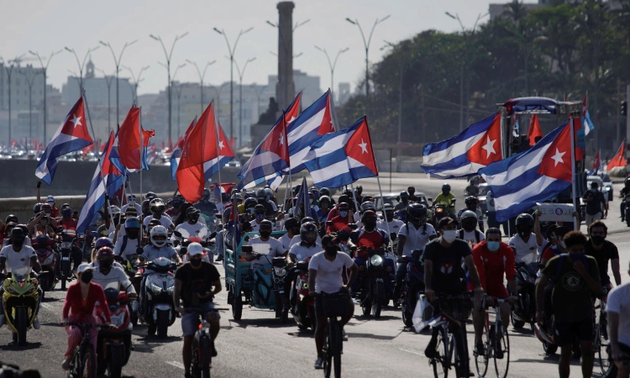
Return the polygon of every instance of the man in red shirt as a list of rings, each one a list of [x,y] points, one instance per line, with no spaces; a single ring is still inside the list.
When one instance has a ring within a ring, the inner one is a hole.
[[[389,236],[386,231],[377,228],[377,217],[374,211],[368,210],[363,213],[361,221],[363,226],[359,229],[354,231],[350,234],[350,240],[357,248],[354,258],[354,262],[359,268],[359,275],[352,290],[356,291],[360,288],[364,288],[364,284],[366,261],[371,257],[370,252],[375,252],[381,249],[385,249],[389,243]],[[384,266],[390,266],[394,271],[394,262],[389,259],[385,258]],[[378,253],[382,255],[383,253]]]
[[[329,234],[333,232],[346,231],[348,234],[350,231],[349,224],[351,220],[351,214],[349,210],[349,205],[346,203],[340,203],[337,208],[339,214],[331,219],[329,224],[327,221],[326,233]]]
[[[76,230],[78,223],[78,219],[72,218],[73,212],[69,204],[64,203],[61,208],[61,213],[62,217],[58,223],[58,224],[62,226],[64,230]]]
[[[508,244],[501,242],[501,231],[497,228],[489,228],[486,233],[486,239],[474,247],[472,251],[473,256],[473,260],[478,272],[480,282],[486,294],[490,297],[501,299],[505,299],[509,297],[509,293],[503,283],[504,275],[507,280],[510,293],[516,293],[516,282],[515,255],[513,250]],[[481,338],[485,318],[484,309],[477,306],[473,312],[473,320],[475,331],[475,344],[478,354],[483,354],[483,344]],[[501,317],[505,328],[509,324],[511,308],[509,302],[504,302],[500,304]],[[475,305],[479,305],[476,301]]]

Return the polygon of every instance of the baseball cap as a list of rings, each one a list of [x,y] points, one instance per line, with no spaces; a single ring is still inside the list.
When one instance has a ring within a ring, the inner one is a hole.
[[[201,255],[203,254],[203,248],[201,244],[196,242],[193,242],[188,246],[187,251],[190,256]]]
[[[81,263],[77,269],[77,273],[82,273],[88,270],[93,270],[93,268],[90,264],[86,263]]]

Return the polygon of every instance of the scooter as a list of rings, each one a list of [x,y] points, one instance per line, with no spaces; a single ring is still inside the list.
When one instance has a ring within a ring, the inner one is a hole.
[[[61,282],[61,289],[66,291],[67,282],[73,280],[74,276],[72,270],[73,257],[78,255],[79,260],[81,256],[81,251],[75,244],[76,236],[76,231],[72,230],[64,230],[61,235],[61,241],[59,245],[59,261],[57,273],[57,277]]]
[[[536,275],[538,268],[538,263],[534,262],[529,264],[521,263],[516,264],[517,272],[516,279],[518,291],[518,300],[512,308],[512,325],[517,329],[523,328],[526,323],[531,323],[533,328],[533,323],[535,322],[536,304],[535,298],[536,282]]]
[[[11,271],[3,283],[4,292],[2,298],[5,318],[9,329],[13,332],[13,340],[16,344],[21,346],[26,345],[26,337],[27,331],[31,328],[36,317],[40,299],[38,288],[38,280],[30,277],[31,267],[24,267]]]
[[[133,328],[131,322],[129,308],[128,304],[129,300],[127,293],[113,288],[106,288],[105,295],[111,316],[111,320],[115,328],[113,329],[100,328],[98,335],[97,350],[98,361],[97,366],[97,371],[98,375],[104,375],[107,370],[109,373],[108,377],[119,378],[122,376],[122,369],[127,363],[129,359],[131,351],[131,336]],[[105,320],[101,313],[97,313],[95,316],[99,324],[103,324]],[[95,312],[99,312],[99,307],[95,307]]]
[[[314,298],[309,295],[308,276],[308,261],[299,261],[296,265],[296,278],[292,289],[290,295],[291,312],[296,323],[300,330],[305,330],[310,327],[314,332],[316,327],[315,302]]]
[[[53,290],[55,288],[57,281],[57,270],[58,254],[54,251],[55,242],[46,235],[38,235],[33,241],[33,248],[35,249],[41,269],[38,277],[39,283],[44,292]]]
[[[402,294],[401,310],[403,323],[409,327],[413,326],[412,318],[419,295],[424,292],[424,270],[422,262],[420,260],[420,255],[422,251],[414,251],[413,255],[401,257],[397,262],[402,264],[407,263],[406,268],[407,273],[406,274]]]
[[[276,317],[281,319],[282,323],[286,323],[288,319],[288,313],[289,307],[287,302],[287,298],[285,294],[285,280],[288,273],[286,259],[283,257],[274,257],[272,261],[272,277],[274,285],[274,291],[276,298],[275,302],[276,306],[275,311]]]
[[[393,296],[395,281],[394,274],[395,270],[393,261],[385,256],[385,252],[381,249],[375,250],[367,249],[368,257],[365,263],[365,270],[363,278],[363,283],[360,288],[359,297],[364,316],[371,315],[375,318],[379,318],[383,307],[386,305]]]
[[[176,313],[173,301],[174,281],[174,276],[173,272],[177,265],[168,258],[160,257],[150,262],[144,269],[139,270],[144,275],[143,293],[143,319],[148,325],[148,334],[153,335],[157,332],[158,338],[166,338],[168,327],[173,324],[176,318]]]

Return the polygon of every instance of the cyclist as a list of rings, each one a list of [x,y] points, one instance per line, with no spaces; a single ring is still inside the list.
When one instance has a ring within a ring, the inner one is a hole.
[[[603,221],[599,220],[592,223],[589,228],[590,238],[589,242],[585,245],[585,254],[591,256],[596,259],[599,266],[601,285],[609,291],[613,288],[608,272],[609,261],[611,268],[617,286],[621,284],[621,279],[619,257],[619,253],[616,245],[606,239],[607,233],[607,226]]]
[[[554,257],[546,265],[536,286],[536,300],[537,304],[536,319],[540,325],[543,321],[544,290],[550,279],[553,283],[552,296],[555,335],[554,342],[561,347],[561,354],[559,362],[559,377],[568,378],[570,374],[570,362],[574,341],[578,337],[582,356],[582,372],[584,377],[591,377],[594,357],[592,348],[594,319],[594,306],[591,297],[600,293],[601,287],[597,262],[593,257],[585,255],[584,251],[587,243],[586,236],[579,231],[571,231],[564,236],[563,240],[569,253]]]
[[[530,214],[524,213],[520,214],[516,219],[517,234],[512,237],[509,241],[509,245],[514,249],[516,257],[514,262],[529,264],[538,261],[538,249],[544,244],[544,239],[540,229],[539,218],[540,212],[536,211],[534,219]]]
[[[617,378],[628,378],[630,375],[630,366],[628,363],[630,356],[630,283],[625,283],[613,289],[608,295],[608,300],[606,308],[609,324],[609,334],[612,353],[611,353],[618,370]],[[628,272],[630,275],[630,267]]]
[[[195,333],[199,326],[199,319],[200,315],[210,323],[211,345],[211,355],[216,358],[217,354],[214,342],[220,330],[220,314],[214,310],[213,297],[222,290],[219,273],[214,265],[202,260],[203,248],[200,243],[191,243],[187,248],[188,262],[177,269],[175,276],[175,282],[173,294],[173,298],[176,309],[182,316],[181,321],[182,331],[184,338],[182,355],[185,369],[185,377],[191,377],[190,368],[192,357],[192,344]]]
[[[338,253],[339,247],[338,248],[339,241],[336,234],[332,233],[324,236],[322,242],[323,251],[315,254],[309,263],[309,294],[316,297],[315,309],[317,320],[316,325],[315,336],[316,348],[318,357],[314,365],[315,369],[322,369],[324,356],[322,351],[325,337],[325,331],[327,324],[327,318],[324,313],[321,296],[315,294],[328,293],[335,293],[348,290],[353,284],[358,272],[358,267],[346,253]],[[352,317],[354,312],[354,304],[349,300],[348,313],[342,317],[341,321],[342,329]],[[348,275],[347,283],[344,285],[343,275],[344,267],[347,269]],[[344,332],[344,340],[348,340]]]
[[[508,282],[509,292],[516,296],[516,273],[514,261],[514,254],[511,248],[505,243],[501,242],[501,231],[497,228],[489,228],[486,233],[486,239],[474,247],[472,251],[474,263],[475,263],[481,284],[488,296],[500,299],[507,299],[509,295],[508,291],[503,283],[505,278]],[[477,355],[484,355],[483,344],[481,337],[485,318],[484,313],[484,309],[479,306],[473,313],[473,319],[475,331],[475,343]],[[511,309],[508,302],[503,302],[500,306],[501,318],[506,330],[510,320],[510,315]],[[502,358],[503,348],[496,348],[497,358]]]

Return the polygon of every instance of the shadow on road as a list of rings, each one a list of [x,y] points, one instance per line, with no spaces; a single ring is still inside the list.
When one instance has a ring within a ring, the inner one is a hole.
[[[367,334],[355,333],[346,332],[349,338],[362,338],[366,339],[385,340],[392,340],[396,338],[400,333],[396,335],[392,336]]]
[[[15,344],[11,343],[6,345],[1,348],[2,350],[11,351],[20,351],[36,349],[40,348],[43,344],[39,342],[30,343],[30,342],[23,346],[19,346]]]
[[[230,325],[235,324],[236,327],[242,328],[246,328],[250,326],[258,327],[263,326],[271,328],[277,328],[296,327],[295,322],[291,319],[285,323],[282,323],[280,319],[268,318],[259,318],[257,319],[243,319],[239,320],[229,319]]]
[[[362,321],[379,321],[396,320],[396,319],[400,320],[400,317],[386,315],[382,315],[378,318],[374,318],[370,315],[355,315],[353,320]]]

